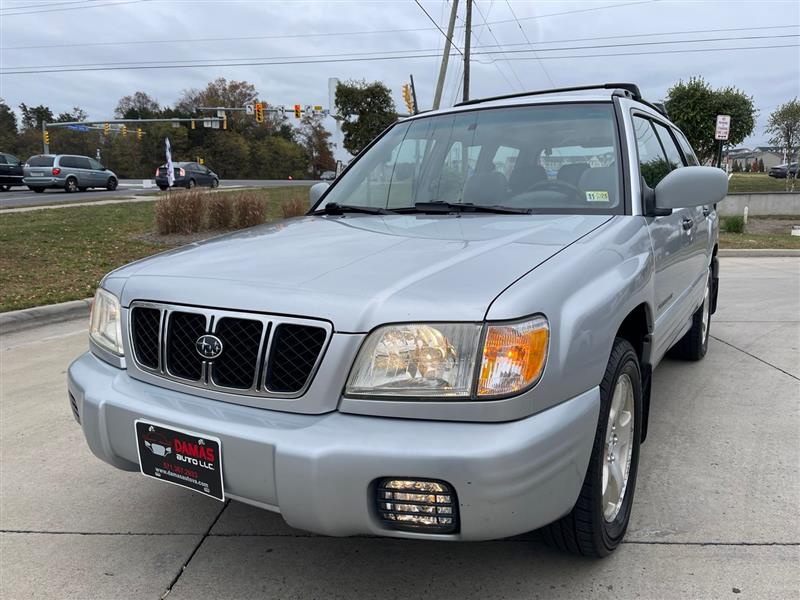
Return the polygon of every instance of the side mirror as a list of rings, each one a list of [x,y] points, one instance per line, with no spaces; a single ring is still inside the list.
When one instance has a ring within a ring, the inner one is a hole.
[[[311,207],[315,205],[325,192],[329,188],[330,184],[326,182],[321,182],[310,187],[309,193],[309,206]]]
[[[668,174],[657,184],[654,192],[656,210],[666,210],[715,204],[723,200],[728,192],[728,177],[723,170],[712,167],[695,166],[675,169]]]

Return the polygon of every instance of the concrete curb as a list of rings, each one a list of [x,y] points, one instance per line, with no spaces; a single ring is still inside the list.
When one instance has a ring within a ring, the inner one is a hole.
[[[91,302],[92,298],[85,299],[19,310],[0,313],[0,336],[25,330],[40,326],[81,318],[88,319]]]
[[[800,249],[720,249],[717,256],[724,257],[796,257],[800,258]]]

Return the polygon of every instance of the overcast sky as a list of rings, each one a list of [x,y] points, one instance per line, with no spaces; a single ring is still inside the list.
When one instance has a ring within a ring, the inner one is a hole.
[[[126,0],[0,0],[0,70],[22,67],[86,68],[64,65],[95,65],[99,63],[188,62],[276,62],[275,58],[300,57],[302,61],[339,60],[286,65],[209,66],[175,69],[86,71],[30,74],[0,74],[0,95],[10,106],[47,104],[57,113],[80,105],[96,120],[110,117],[120,97],[142,89],[163,104],[173,104],[185,88],[200,88],[216,77],[251,81],[269,104],[328,104],[328,78],[381,80],[393,90],[399,111],[404,109],[399,89],[411,72],[415,77],[419,103],[423,109],[431,105],[444,37],[414,0],[345,2]],[[473,18],[472,96],[610,81],[636,81],[647,99],[661,100],[672,83],[700,74],[715,87],[734,85],[753,96],[760,111],[756,130],[746,145],[765,144],[764,126],[769,113],[778,105],[800,94],[800,2],[636,0],[607,1],[475,0]],[[447,106],[460,97],[461,55],[453,53],[442,105]],[[432,19],[446,30],[449,2],[435,0],[419,0]],[[464,4],[461,0],[455,42],[462,48]],[[404,55],[424,55],[388,60],[363,60]],[[596,46],[581,50],[567,49],[578,46]]]

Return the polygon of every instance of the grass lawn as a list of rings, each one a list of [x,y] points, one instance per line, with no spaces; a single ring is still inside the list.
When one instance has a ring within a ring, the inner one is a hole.
[[[154,231],[154,202],[138,202],[123,204],[44,209],[26,212],[0,214],[0,312],[90,297],[101,277],[109,271],[134,260],[168,249],[175,244],[139,239]],[[267,218],[281,218],[281,202],[295,198],[307,199],[308,192],[306,187],[262,188]],[[236,194],[232,191],[217,194]]]
[[[765,173],[733,173],[729,181],[729,192],[734,193],[740,192],[745,193],[749,192],[753,193],[762,192],[781,192],[786,191],[786,179],[779,179],[770,177]],[[795,190],[800,193],[800,182],[795,182]]]
[[[720,232],[720,248],[725,249],[800,249],[800,236],[794,236],[786,234],[755,234],[743,233],[739,234],[735,233]]]

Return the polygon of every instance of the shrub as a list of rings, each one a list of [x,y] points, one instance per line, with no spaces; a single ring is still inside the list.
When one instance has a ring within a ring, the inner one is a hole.
[[[229,229],[233,221],[234,213],[234,206],[231,200],[220,194],[214,194],[214,196],[207,201],[208,221],[208,227],[213,230]]]
[[[743,233],[745,228],[744,219],[742,216],[728,216],[723,219],[723,226],[726,232],[731,233]]]
[[[304,215],[307,211],[307,202],[304,198],[296,197],[283,200],[281,203],[281,210],[284,218],[294,217]]]
[[[235,213],[235,226],[237,229],[250,227],[265,222],[265,205],[263,200],[254,194],[243,193],[234,199]]]
[[[200,193],[195,191],[184,191],[170,193],[162,197],[157,201],[155,209],[156,228],[159,234],[190,234],[200,230],[204,220],[204,206]]]

